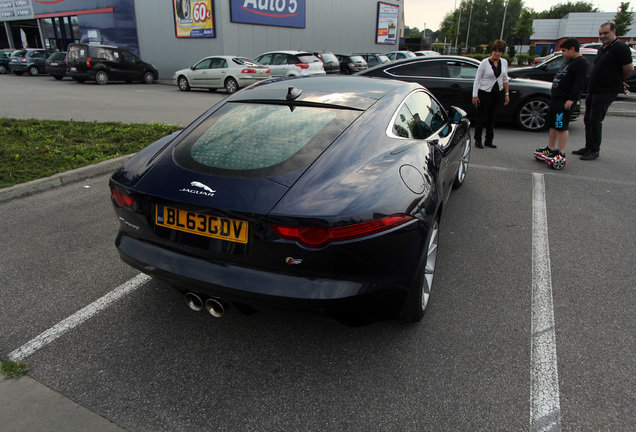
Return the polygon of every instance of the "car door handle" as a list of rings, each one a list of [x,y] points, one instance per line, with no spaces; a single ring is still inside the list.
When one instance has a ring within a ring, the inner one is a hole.
[[[459,84],[452,84],[448,87],[455,89],[461,89],[461,85]]]

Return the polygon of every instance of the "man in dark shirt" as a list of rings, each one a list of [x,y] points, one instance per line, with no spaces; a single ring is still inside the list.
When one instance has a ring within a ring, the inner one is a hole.
[[[538,149],[534,152],[536,159],[554,162],[554,158],[559,158],[561,169],[565,164],[565,149],[569,136],[569,123],[571,115],[571,108],[578,102],[584,89],[588,71],[588,62],[579,51],[580,45],[578,40],[574,38],[569,38],[560,45],[561,50],[564,61],[553,80],[551,91],[551,100],[546,120],[549,126],[548,147]]]
[[[602,123],[611,104],[622,89],[623,80],[630,76],[634,69],[630,49],[625,43],[617,39],[615,25],[614,23],[608,22],[601,25],[599,31],[599,37],[603,45],[598,51],[590,76],[588,91],[586,98],[584,122],[585,126],[586,143],[585,147],[571,153],[581,155],[581,160],[593,160],[598,158],[602,137]]]

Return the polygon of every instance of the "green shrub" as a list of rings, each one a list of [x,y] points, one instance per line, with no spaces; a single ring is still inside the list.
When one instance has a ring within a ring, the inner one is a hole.
[[[527,61],[528,65],[533,65],[534,63],[534,61],[536,57],[535,55],[529,55]]]
[[[536,47],[535,45],[531,45],[529,49],[529,56],[534,56],[536,51]]]
[[[478,61],[482,61],[485,57],[489,57],[482,54],[467,54],[466,57],[472,58],[478,60]]]
[[[529,55],[525,54],[519,53],[521,54],[517,54],[516,58],[519,65],[523,65],[527,64]]]

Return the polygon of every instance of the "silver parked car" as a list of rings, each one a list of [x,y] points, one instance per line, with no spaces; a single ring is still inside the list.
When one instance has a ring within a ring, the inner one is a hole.
[[[270,69],[266,66],[260,65],[247,58],[231,55],[208,56],[194,65],[187,69],[176,71],[173,76],[174,83],[183,91],[187,91],[193,88],[207,88],[212,91],[219,89],[224,89],[229,93],[233,93],[239,89],[271,77]]]
[[[262,65],[268,65],[271,71],[272,77],[312,76],[317,75],[326,75],[321,59],[309,52],[293,50],[288,51],[276,51],[264,53],[255,58],[256,62]]]

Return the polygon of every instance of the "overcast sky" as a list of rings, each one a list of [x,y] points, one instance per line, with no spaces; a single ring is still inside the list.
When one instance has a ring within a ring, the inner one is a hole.
[[[434,31],[439,29],[440,24],[446,14],[454,10],[461,0],[404,0],[405,8],[405,25],[409,27],[416,27],[421,30],[425,28],[428,28]],[[554,5],[560,3],[567,3],[567,0],[562,1],[556,0],[524,0],[524,6],[533,9],[538,12],[550,9]],[[602,12],[616,12],[622,0],[593,0],[589,1]],[[572,3],[577,0],[571,0]]]

